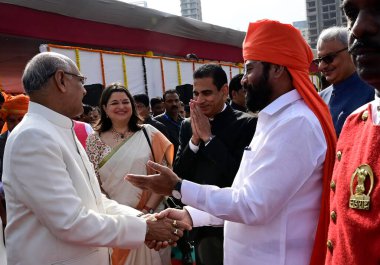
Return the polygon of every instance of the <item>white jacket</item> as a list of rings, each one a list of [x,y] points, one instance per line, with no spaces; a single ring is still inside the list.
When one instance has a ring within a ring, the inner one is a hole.
[[[129,207],[120,205],[113,201],[106,198],[101,192],[94,170],[82,146],[76,138],[72,128],[72,121],[68,118],[41,105],[30,102],[29,109],[23,120],[12,132],[9,137],[5,148],[3,180],[7,205],[7,214],[8,222],[5,232],[7,250],[8,265],[48,265],[52,264],[89,265],[104,265],[109,264],[109,247],[135,248],[143,244],[146,231],[146,224],[144,220],[135,216],[140,212]]]

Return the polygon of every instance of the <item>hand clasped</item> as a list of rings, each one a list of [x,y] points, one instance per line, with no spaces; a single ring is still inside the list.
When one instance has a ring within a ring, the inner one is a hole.
[[[167,247],[169,245],[175,245],[179,238],[183,236],[184,230],[190,230],[191,226],[184,222],[178,220],[174,220],[166,217],[161,218],[157,218],[157,215],[150,215],[147,219],[148,232],[145,239],[146,240],[146,244],[149,248],[153,248],[157,250]]]

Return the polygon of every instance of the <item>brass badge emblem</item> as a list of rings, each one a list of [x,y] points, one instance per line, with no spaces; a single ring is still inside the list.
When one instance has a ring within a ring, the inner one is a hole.
[[[363,164],[358,167],[353,174],[351,178],[350,185],[351,197],[350,195],[349,207],[354,209],[365,210],[369,210],[370,206],[370,194],[372,191],[374,183],[374,177],[373,172],[370,166],[366,164]],[[365,189],[365,183],[369,178],[370,186],[367,194],[365,194],[366,190]],[[357,180],[357,184],[355,188],[355,194],[353,185],[355,177]]]

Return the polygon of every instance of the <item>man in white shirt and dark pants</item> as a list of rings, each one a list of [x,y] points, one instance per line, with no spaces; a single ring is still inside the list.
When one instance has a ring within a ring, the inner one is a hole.
[[[184,204],[191,206],[182,211],[169,209],[161,213],[159,218],[166,216],[175,217],[197,226],[225,224],[224,264],[261,264],[294,265],[322,264],[326,243],[325,239],[327,229],[325,205],[333,163],[335,140],[334,128],[327,108],[314,89],[308,75],[308,68],[312,59],[312,52],[297,29],[291,26],[274,21],[265,20],[250,24],[243,46],[243,56],[245,60],[245,72],[242,82],[247,91],[247,107],[260,106],[256,131],[251,143],[245,150],[240,167],[231,188],[219,188],[215,186],[196,184],[179,178],[167,168],[152,163],[148,164],[161,173],[147,177],[128,175],[127,179],[139,187],[148,188],[162,194],[172,194],[180,198]],[[198,119],[200,110],[195,100],[191,104],[191,119]]]

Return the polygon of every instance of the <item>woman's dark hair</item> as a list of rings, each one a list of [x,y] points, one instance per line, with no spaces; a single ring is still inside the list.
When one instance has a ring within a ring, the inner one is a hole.
[[[100,112],[100,120],[95,129],[98,133],[104,132],[110,130],[112,127],[112,122],[110,118],[109,118],[104,110],[103,106],[106,106],[112,94],[116,92],[122,92],[126,94],[129,99],[131,103],[132,109],[132,114],[128,124],[129,130],[136,132],[142,128],[137,124],[142,121],[138,116],[134,100],[128,89],[119,83],[114,83],[109,86],[105,88],[102,92],[99,104]]]
[[[83,108],[84,110],[83,114],[85,115],[89,115],[89,112],[93,111],[94,108],[91,106],[87,104],[83,104]]]

